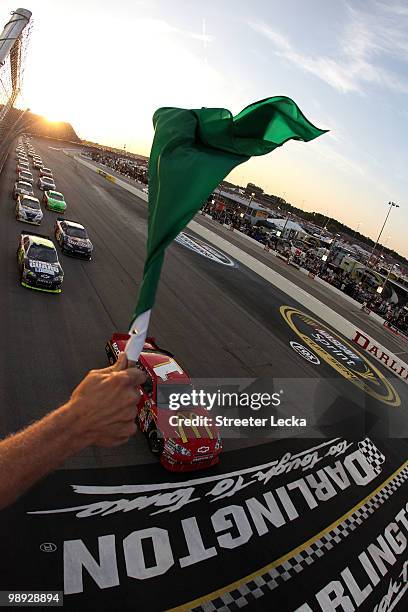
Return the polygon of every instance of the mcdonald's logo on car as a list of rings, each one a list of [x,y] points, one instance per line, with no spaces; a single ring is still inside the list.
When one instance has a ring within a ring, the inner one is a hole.
[[[194,413],[183,413],[177,415],[178,419],[178,427],[175,429],[183,443],[187,443],[188,439],[185,428],[190,427],[194,435],[194,437],[198,439],[202,438],[200,431],[200,427],[204,429],[206,433],[206,437],[212,440],[214,436],[212,432],[207,423],[208,417],[199,415]]]

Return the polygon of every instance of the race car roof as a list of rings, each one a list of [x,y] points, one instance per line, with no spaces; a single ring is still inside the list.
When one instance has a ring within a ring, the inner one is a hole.
[[[30,239],[31,242],[35,244],[44,246],[49,247],[55,249],[53,242],[49,239],[38,236],[27,234]]]
[[[34,244],[44,246],[48,248],[52,248],[55,252],[55,247],[53,243],[47,236],[39,234],[26,232],[22,231],[24,232],[21,232],[21,237],[24,238],[29,238],[31,244]]]
[[[16,180],[16,185],[24,187],[30,187],[28,188],[32,189],[32,187],[31,183],[22,180],[18,180],[17,182]]]
[[[154,373],[157,378],[163,381],[172,380],[180,382],[189,382],[190,380],[188,375],[173,357],[159,352],[153,351],[152,352],[143,350],[140,355],[140,360],[142,364],[150,368]]]
[[[20,199],[20,203],[23,203],[28,200],[33,201],[37,202],[35,203],[40,203],[38,198],[31,196],[23,195]]]

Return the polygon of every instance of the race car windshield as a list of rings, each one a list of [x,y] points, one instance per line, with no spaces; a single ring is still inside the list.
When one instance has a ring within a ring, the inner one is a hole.
[[[87,239],[88,237],[86,230],[83,228],[73,227],[67,226],[66,231],[67,236],[72,237],[78,238]]]
[[[41,261],[49,263],[57,263],[57,257],[56,252],[52,248],[41,245],[34,244],[29,248],[28,255],[29,258],[37,261]]]
[[[22,205],[25,207],[33,209],[40,209],[40,205],[38,201],[27,199],[23,199],[22,201]]]
[[[17,187],[20,189],[26,190],[30,190],[31,191],[32,189],[30,184],[23,182],[18,182]]]
[[[52,199],[60,201],[62,201],[65,199],[59,194],[54,192],[50,192],[49,195]]]
[[[193,386],[190,384],[175,384],[157,383],[157,406],[162,409],[170,409],[171,399],[178,398],[183,394],[188,394],[191,398],[191,394],[193,390]],[[191,406],[189,404],[185,405],[183,403],[183,408],[187,408]]]

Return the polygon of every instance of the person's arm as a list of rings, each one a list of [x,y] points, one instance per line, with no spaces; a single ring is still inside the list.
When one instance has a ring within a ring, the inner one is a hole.
[[[122,444],[136,431],[135,418],[139,392],[136,386],[145,381],[145,375],[135,367],[127,368],[126,356],[122,354],[115,365],[101,370],[91,371],[74,391],[69,401],[59,408],[20,432],[0,441],[0,508],[6,507],[39,480],[55,469],[68,458],[91,445],[106,447]]]

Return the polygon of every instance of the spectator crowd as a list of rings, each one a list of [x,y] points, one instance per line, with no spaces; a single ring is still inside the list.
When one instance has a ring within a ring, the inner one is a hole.
[[[99,150],[92,150],[89,155],[92,160],[105,166],[121,174],[126,177],[147,185],[148,182],[147,167],[140,162],[139,163],[135,160]]]
[[[245,234],[263,244],[266,249],[277,250],[292,263],[306,269],[312,274],[318,276],[362,304],[365,308],[378,314],[390,324],[396,327],[404,334],[408,335],[408,310],[398,304],[394,304],[384,297],[376,292],[376,288],[363,280],[358,280],[345,270],[331,265],[329,261],[324,262],[317,254],[316,249],[305,244],[305,248],[301,250],[293,249],[291,241],[279,238],[268,229],[264,227],[252,224],[238,208],[221,207],[209,200],[202,206],[202,212],[208,214],[215,220]]]

